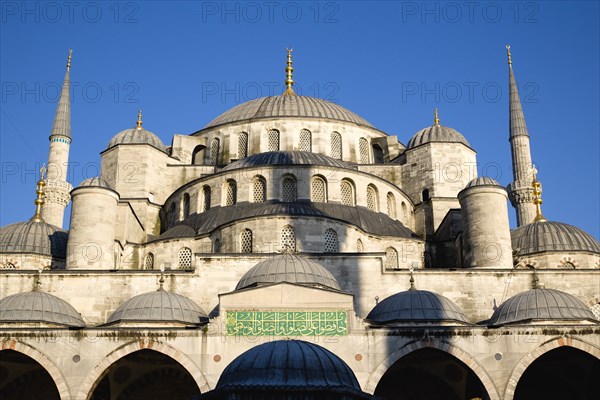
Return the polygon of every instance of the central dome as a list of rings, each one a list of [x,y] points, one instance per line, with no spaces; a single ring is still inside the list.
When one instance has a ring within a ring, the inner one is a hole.
[[[325,100],[313,97],[294,95],[280,95],[259,98],[240,104],[225,112],[209,123],[204,129],[214,127],[223,124],[260,119],[279,117],[300,117],[328,119],[347,122],[370,127],[374,127],[369,122],[360,117],[356,114],[343,107]]]
[[[343,161],[321,154],[304,151],[272,151],[253,155],[233,162],[222,169],[222,171],[246,168],[250,168],[255,166],[274,165],[307,165],[328,166],[348,169],[349,165]]]

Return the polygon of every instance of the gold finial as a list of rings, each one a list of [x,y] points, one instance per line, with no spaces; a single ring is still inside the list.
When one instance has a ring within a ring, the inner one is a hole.
[[[436,107],[434,110],[434,126],[438,127],[440,126],[439,121],[438,109]]]
[[[533,193],[534,197],[533,200],[533,204],[535,204],[536,210],[536,216],[532,222],[545,222],[547,221],[542,214],[541,208],[542,200],[541,196],[542,192],[540,180],[537,180],[537,170],[534,164],[532,169],[533,177],[532,185],[533,187]]]
[[[292,88],[294,82],[292,78],[293,70],[294,70],[292,66],[292,55],[291,57],[292,50],[291,48],[287,48],[287,65],[285,70],[286,72],[286,77],[285,84],[287,88],[286,89],[284,93],[284,95],[294,95],[295,93]]]
[[[165,269],[163,264],[160,268],[161,274],[160,273],[159,283],[159,287],[158,291],[160,291],[164,290],[163,287],[163,285],[165,281],[164,277],[164,273]]]
[[[29,221],[36,222],[44,222],[44,221],[41,215],[42,207],[45,203],[44,199],[45,195],[44,188],[46,185],[45,180],[45,174],[47,170],[45,164],[40,168],[40,178],[37,183],[36,192],[37,196],[34,202],[36,206],[35,214]]]
[[[508,62],[509,65],[512,65],[512,61],[510,49],[510,45],[508,44],[505,46],[507,50]]]
[[[72,53],[73,51],[71,48],[69,51],[67,66],[67,71],[69,71],[71,66]]]
[[[141,108],[138,112],[138,114],[136,126],[137,128],[141,128],[142,126],[142,112]]]
[[[413,274],[414,270],[414,268],[412,267],[409,268],[410,276],[410,280],[409,278],[410,286],[409,290],[416,290],[416,288],[414,284],[415,282]]]

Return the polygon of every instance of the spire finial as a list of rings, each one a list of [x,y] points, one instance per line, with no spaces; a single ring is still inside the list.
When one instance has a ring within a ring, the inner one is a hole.
[[[73,50],[71,49],[70,48],[69,52],[67,64],[67,71],[70,71],[72,55]]]
[[[136,127],[139,128],[143,127],[142,126],[142,111],[140,108],[138,112]]]
[[[414,268],[412,267],[409,268],[410,277],[409,282],[410,282],[410,286],[409,290],[416,290],[416,288],[414,284],[415,282],[413,274],[414,270]]]
[[[295,93],[293,90],[292,85],[293,87],[294,82],[292,78],[293,70],[294,70],[292,66],[292,58],[291,54],[293,50],[292,48],[287,48],[287,65],[285,70],[286,72],[286,78],[285,82],[286,88],[284,95],[294,95]]]
[[[36,222],[44,222],[44,219],[42,217],[42,207],[46,201],[44,200],[45,196],[44,187],[46,186],[45,179],[45,174],[47,169],[44,163],[40,169],[40,178],[37,183],[36,190],[36,194],[37,196],[34,202],[36,206],[35,214],[29,221]]]
[[[532,168],[533,178],[532,184],[533,188],[533,196],[534,194],[533,203],[536,208],[536,216],[532,222],[545,222],[547,221],[542,213],[541,206],[543,202],[541,196],[542,192],[540,180],[537,180],[537,170],[534,164]]]
[[[510,49],[511,48],[509,44],[508,44],[505,46],[507,50],[508,64],[511,65],[512,65],[512,61]]]
[[[438,110],[436,107],[434,110],[434,126],[438,127],[440,126],[439,121],[439,117]]]

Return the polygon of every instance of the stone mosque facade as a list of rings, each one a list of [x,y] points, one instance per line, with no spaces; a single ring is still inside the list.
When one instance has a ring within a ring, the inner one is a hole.
[[[507,45],[510,95],[508,137],[513,163],[513,181],[506,188],[491,178],[476,176],[476,152],[458,130],[441,125],[436,110],[433,124],[407,138],[407,145],[338,104],[293,93],[292,58],[288,49],[284,94],[249,101],[228,110],[194,133],[174,136],[169,147],[144,126],[140,110],[136,125],[115,135],[101,152],[101,174],[73,186],[65,180],[71,141],[79,138],[71,132],[70,91],[71,54],[50,137],[48,167],[42,169],[30,220],[0,227],[0,399],[116,400],[159,399],[598,399],[600,395],[600,244],[592,236],[571,225],[544,219],[540,184],[531,160],[530,140],[514,76],[510,49]],[[510,231],[508,201],[516,209],[518,228]],[[72,203],[69,230],[62,229],[67,204]]]

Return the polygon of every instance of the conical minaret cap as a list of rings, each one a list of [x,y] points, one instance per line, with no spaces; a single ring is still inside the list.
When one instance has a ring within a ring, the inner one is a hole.
[[[509,68],[509,102],[510,124],[510,138],[518,136],[529,136],[524,116],[516,82],[512,66],[512,56],[510,50],[510,45],[506,45]]]
[[[57,136],[65,137],[71,140],[71,123],[70,100],[70,70],[71,66],[72,50],[69,50],[66,73],[64,79],[61,93],[57,108],[51,132],[50,139]]]

